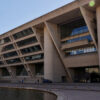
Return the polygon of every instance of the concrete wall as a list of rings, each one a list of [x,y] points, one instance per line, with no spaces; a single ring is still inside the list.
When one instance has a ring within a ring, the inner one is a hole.
[[[100,36],[100,6],[98,7],[97,7],[96,11],[97,23],[97,27],[98,39],[98,51],[99,63],[99,69],[100,67],[100,38],[99,40]],[[100,73],[100,70],[99,71]]]
[[[61,62],[55,47],[54,46],[54,45],[48,32],[47,28],[45,26],[44,31],[44,78],[47,79],[52,80],[54,82],[61,82],[61,76],[65,76],[65,72],[63,66],[63,64]]]
[[[73,56],[67,57],[65,60],[66,64],[69,68],[76,67],[84,67],[87,66],[85,67],[90,66],[94,66],[99,65],[98,56],[98,54],[96,53],[89,53],[91,54],[86,54]]]

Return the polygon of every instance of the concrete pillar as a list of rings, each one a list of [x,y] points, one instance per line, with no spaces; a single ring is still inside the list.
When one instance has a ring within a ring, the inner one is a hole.
[[[11,67],[7,67],[7,69],[9,73],[13,80],[16,76],[16,73],[14,72],[16,72],[15,69],[16,68]]]
[[[97,30],[98,42],[98,50],[99,62],[99,73],[100,71],[100,6],[96,8],[96,12],[97,22]]]
[[[94,29],[95,31],[95,26],[96,26],[93,20],[94,20],[95,16],[95,14],[91,11],[87,9],[83,8],[85,7],[80,7],[80,9],[86,24],[88,28],[90,34],[95,46],[96,46],[97,49],[96,36],[95,32]]]
[[[46,27],[44,29],[44,78],[47,79],[48,79],[54,82],[61,82],[61,78],[62,76],[66,76],[63,65],[60,59],[56,49],[53,43],[48,31]]]
[[[33,64],[29,64],[28,67],[30,67],[31,72],[32,76],[32,78],[35,78],[35,65]]]

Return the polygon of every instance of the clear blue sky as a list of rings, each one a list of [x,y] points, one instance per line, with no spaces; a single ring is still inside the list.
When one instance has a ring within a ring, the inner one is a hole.
[[[1,34],[10,30],[27,22],[42,15],[51,11],[62,6],[71,2],[75,0],[0,0],[0,34]]]

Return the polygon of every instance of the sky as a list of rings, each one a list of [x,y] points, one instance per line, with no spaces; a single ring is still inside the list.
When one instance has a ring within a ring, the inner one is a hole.
[[[60,7],[73,1],[75,0],[0,0],[0,34],[2,34],[8,31],[21,25],[34,19],[51,11]]]

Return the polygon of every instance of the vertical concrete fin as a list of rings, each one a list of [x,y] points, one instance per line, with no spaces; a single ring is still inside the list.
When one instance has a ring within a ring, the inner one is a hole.
[[[64,61],[64,55],[62,51],[60,49],[60,38],[57,32],[57,25],[49,22],[45,22],[45,24],[47,28],[51,38],[54,44],[54,46],[55,46],[57,51],[64,66],[67,76],[68,81],[71,82],[72,82],[72,78],[69,70],[66,66],[65,62]]]
[[[38,41],[40,45],[40,46],[42,49],[43,51],[43,43],[41,43],[41,33],[39,33],[37,29],[34,27],[32,27],[32,29],[34,33],[35,34]]]
[[[62,82],[62,77],[65,76],[66,76],[66,74],[63,63],[62,62],[56,49],[50,35],[46,26],[44,28],[44,78],[47,79],[51,80],[53,82]]]
[[[98,40],[98,51],[99,63],[99,74],[100,72],[100,7],[99,5],[96,9],[96,14],[97,24],[97,28]]]
[[[97,48],[96,38],[94,28],[95,30],[95,24],[93,22],[94,17],[95,18],[94,14],[90,11],[84,8],[85,7],[80,7],[80,10],[86,23],[89,30],[89,32],[93,40],[95,47]]]
[[[28,76],[33,77],[31,76],[33,75],[29,74],[33,72],[29,72],[27,69],[26,65],[24,64],[25,62],[24,58],[20,56],[22,56],[21,50],[20,52],[20,48],[18,51],[18,46],[16,42],[14,43],[13,44],[14,48],[15,48],[20,60],[21,60],[22,63],[23,61],[23,65],[26,70],[28,74]],[[10,36],[11,40],[14,41],[14,37],[12,36]],[[30,71],[31,71],[31,70],[30,69]]]
[[[9,73],[13,80],[14,79],[16,78],[16,74],[14,70],[14,68],[8,67],[7,68],[7,69]]]
[[[32,79],[34,75],[33,75],[32,71],[29,66],[28,64],[24,64],[24,68],[25,68],[28,74],[28,76],[32,77]]]

